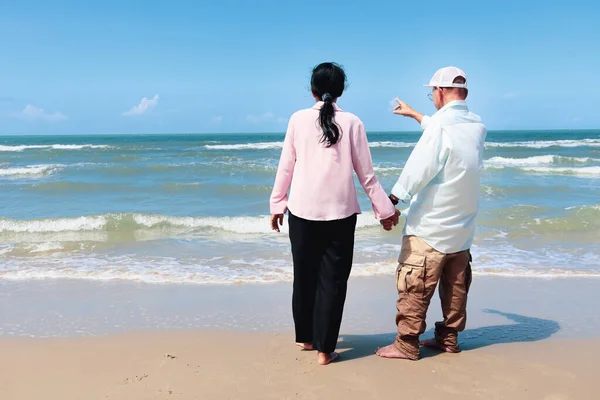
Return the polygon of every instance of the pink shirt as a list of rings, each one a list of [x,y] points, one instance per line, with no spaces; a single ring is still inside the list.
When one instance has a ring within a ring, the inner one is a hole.
[[[322,132],[318,122],[319,111],[324,102],[318,102],[311,108],[296,112],[290,118],[272,194],[270,200],[270,209],[272,214],[282,214],[288,210],[298,217],[309,220],[324,221],[342,219],[361,212],[358,202],[353,176],[355,171],[365,192],[371,200],[376,219],[384,219],[394,215],[395,209],[374,173],[371,155],[364,126],[360,119],[351,113],[345,112],[335,103],[335,121],[341,129],[340,140],[334,145],[328,148],[326,143],[320,143]],[[289,198],[287,192],[291,188]]]

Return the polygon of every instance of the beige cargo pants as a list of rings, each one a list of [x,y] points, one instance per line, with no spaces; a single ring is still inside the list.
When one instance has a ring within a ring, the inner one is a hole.
[[[419,337],[426,329],[426,313],[439,280],[440,286],[439,291],[443,314],[443,321],[435,323],[435,338],[442,345],[453,351],[459,351],[458,340],[458,332],[463,331],[466,325],[466,314],[467,296],[471,282],[471,256],[469,250],[451,254],[444,254],[434,249],[417,236],[404,236],[402,244],[402,248],[396,273],[396,280],[398,293],[396,322],[398,329],[398,333],[395,344],[400,351],[411,359],[418,359],[420,354]]]

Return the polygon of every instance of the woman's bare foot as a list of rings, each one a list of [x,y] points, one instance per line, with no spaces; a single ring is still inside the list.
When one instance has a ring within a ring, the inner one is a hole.
[[[297,342],[296,345],[302,349],[307,351],[311,351],[314,350],[313,345],[312,343],[301,343]]]
[[[327,365],[338,360],[339,358],[339,354],[335,352],[329,353],[318,352],[318,359],[317,361],[319,365]]]
[[[391,344],[387,346],[382,348],[378,348],[376,352],[377,355],[383,358],[389,358],[404,359],[413,360],[413,358],[409,357],[403,353],[397,348],[395,344]]]
[[[435,338],[423,341],[420,342],[421,347],[424,347],[437,350],[444,352],[451,353],[457,353],[461,351],[459,350],[453,349],[449,347],[440,344]]]

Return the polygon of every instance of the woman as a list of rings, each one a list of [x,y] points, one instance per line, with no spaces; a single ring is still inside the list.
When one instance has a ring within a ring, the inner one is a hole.
[[[364,127],[359,118],[341,109],[336,102],[345,89],[346,75],[341,67],[333,63],[323,63],[313,69],[311,81],[311,90],[316,103],[313,107],[294,113],[290,119],[270,201],[271,217],[271,228],[279,233],[285,211],[289,212],[289,235],[291,243],[294,268],[293,297],[292,304],[297,345],[307,350],[318,350],[318,364],[326,365],[338,359],[338,354],[334,352],[338,337],[352,263],[357,215],[360,211],[353,179],[353,171],[357,174],[360,182],[371,201],[376,218],[380,219],[387,231],[398,222],[398,214],[374,174],[371,156]]]

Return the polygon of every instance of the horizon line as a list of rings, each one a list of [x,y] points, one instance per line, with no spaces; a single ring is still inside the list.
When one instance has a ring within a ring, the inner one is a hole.
[[[29,136],[83,136],[87,135],[94,136],[119,136],[126,135],[139,136],[162,135],[172,135],[176,136],[191,135],[274,135],[285,134],[285,131],[272,131],[270,132],[202,132],[183,132],[169,133],[165,132],[161,133],[77,133],[62,133],[58,134],[40,133],[22,133],[0,134],[0,137]],[[543,129],[490,129],[487,133],[498,132],[571,132],[594,131],[600,131],[600,128],[586,128],[580,129],[566,128],[556,129],[547,128]],[[400,131],[386,130],[367,130],[367,134],[371,133],[392,134],[417,134],[423,132],[420,130],[404,130]]]

